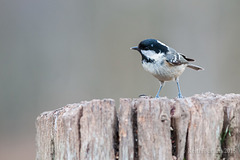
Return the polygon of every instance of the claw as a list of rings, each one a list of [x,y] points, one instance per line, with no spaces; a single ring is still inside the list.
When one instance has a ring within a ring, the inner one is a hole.
[[[183,98],[182,94],[178,94],[178,98]]]

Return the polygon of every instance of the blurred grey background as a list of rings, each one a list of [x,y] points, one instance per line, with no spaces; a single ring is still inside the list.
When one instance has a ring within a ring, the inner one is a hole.
[[[67,1],[61,0],[0,0],[0,108],[0,159],[21,159],[28,160],[35,158],[35,119],[41,112],[55,109],[71,103],[98,98],[114,98],[117,102],[120,97],[137,97],[141,94],[155,95],[159,86],[158,81],[143,69],[140,62],[141,58],[139,53],[130,50],[129,48],[136,45],[142,40],[148,38],[156,38],[188,56],[197,60],[196,64],[201,65],[206,71],[198,72],[187,69],[180,79],[183,95],[187,96],[208,91],[221,94],[230,93],[239,93],[240,89],[239,83],[240,79],[240,48],[240,0],[234,0],[229,1],[223,0],[182,1],[124,0],[120,1],[106,0],[71,0]],[[169,82],[165,86],[160,95],[172,98],[177,97],[177,88],[175,82]]]

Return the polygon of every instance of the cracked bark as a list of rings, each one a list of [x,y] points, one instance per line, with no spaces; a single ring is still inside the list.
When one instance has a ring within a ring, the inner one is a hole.
[[[108,138],[113,136],[115,133],[117,122],[116,116],[115,105],[113,100],[92,100],[94,101],[71,104],[56,110],[42,113],[37,119],[36,122],[37,133],[36,137],[37,145],[37,149],[36,160],[50,160],[54,159],[58,160],[67,159],[75,160],[84,159],[110,159],[114,159],[115,153],[113,143],[113,138]]]
[[[136,151],[137,143],[136,134],[137,134],[134,129],[136,126],[134,122],[133,115],[135,114],[134,111],[134,104],[132,104],[131,99],[120,99],[119,118],[119,142],[120,140],[119,149],[119,159],[133,160],[137,160],[137,155],[138,155]]]
[[[94,100],[89,102],[85,102],[84,106],[83,107],[83,116],[82,116],[80,121],[81,131],[81,144],[80,159],[91,159],[100,160],[102,159],[107,160],[111,160],[115,159],[115,153],[114,142],[113,138],[116,132],[116,117],[115,102],[112,100]]]
[[[228,94],[223,96],[210,93],[207,93],[181,99],[154,98],[120,99],[120,105],[119,112],[117,115],[114,101],[110,99],[86,101],[80,103],[68,105],[57,110],[43,113],[36,119],[36,127],[37,131],[36,140],[37,150],[36,159],[40,160],[67,159],[104,159],[108,160],[117,159],[127,160],[154,159],[166,160],[175,159],[182,160],[201,159],[229,159],[231,160],[240,159],[240,95],[234,94]],[[171,137],[170,125],[172,127],[174,136]],[[221,136],[226,133],[224,138]]]

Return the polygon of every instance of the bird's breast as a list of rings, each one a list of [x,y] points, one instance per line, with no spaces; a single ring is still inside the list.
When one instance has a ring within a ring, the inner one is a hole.
[[[169,81],[174,79],[178,77],[182,74],[185,69],[187,65],[186,64],[178,65],[172,65],[168,63],[164,58],[163,60],[159,61],[155,61],[154,63],[144,62],[143,60],[142,64],[143,68],[147,71],[149,72],[159,80],[162,81]]]

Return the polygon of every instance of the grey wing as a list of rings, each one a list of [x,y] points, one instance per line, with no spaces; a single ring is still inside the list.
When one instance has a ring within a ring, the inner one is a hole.
[[[166,55],[166,61],[172,65],[175,65],[188,64],[188,58],[187,58],[183,55],[175,51],[174,49],[170,48],[169,47],[169,51]]]

